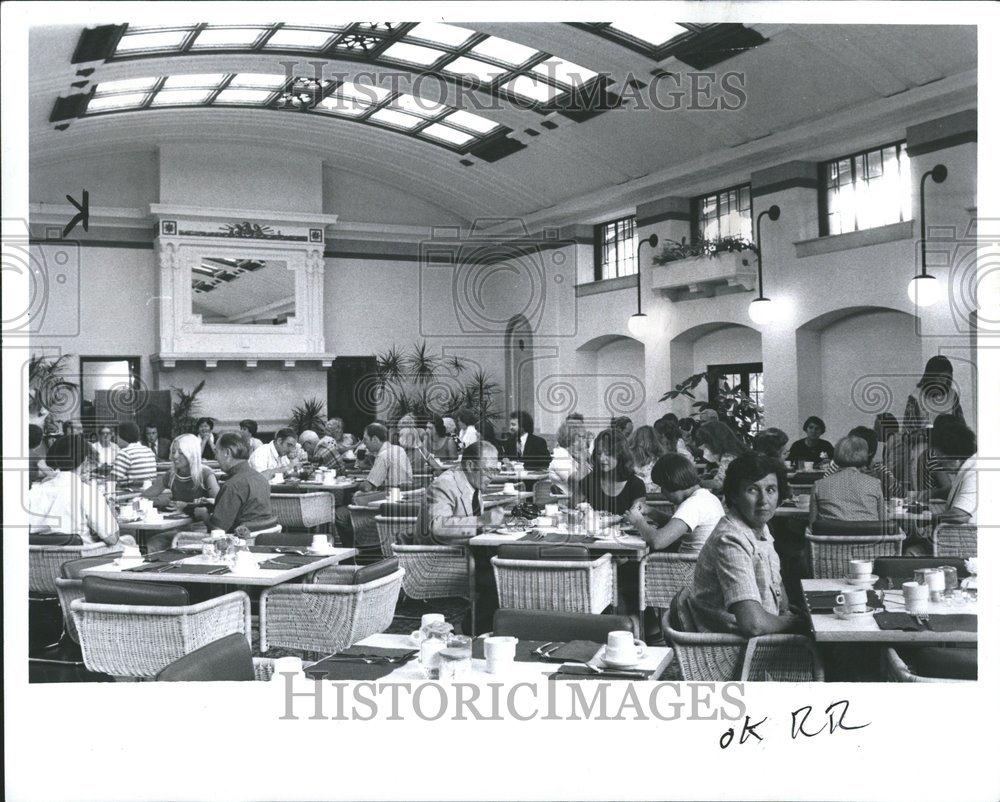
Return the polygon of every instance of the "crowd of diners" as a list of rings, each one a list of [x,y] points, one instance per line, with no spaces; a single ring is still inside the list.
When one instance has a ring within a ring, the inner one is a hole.
[[[515,462],[546,477],[567,502],[618,515],[634,527],[651,549],[699,555],[690,593],[671,623],[675,628],[752,635],[804,631],[804,618],[789,597],[769,526],[779,505],[793,498],[787,477],[790,470],[819,472],[810,496],[809,525],[888,521],[891,498],[938,499],[945,505],[936,522],[976,523],[976,437],[966,424],[947,358],[933,357],[909,398],[902,421],[888,412],[877,415],[871,427],[859,424],[828,442],[824,420],[812,414],[803,422],[803,437],[794,441],[781,429],[763,428],[750,442],[712,408],[703,409],[697,419],[665,414],[651,426],[634,427],[630,418],[617,417],[595,434],[581,415],[571,414],[558,426],[552,451],[526,411],[512,413],[502,436],[473,408],[423,421],[406,414],[391,426],[376,420],[356,436],[346,432],[341,418],[330,418],[321,431],[281,428],[267,444],[258,439],[255,420],[240,421],[239,431],[217,435],[211,417],[198,420],[195,433],[182,434],[168,442],[152,424],[140,429],[133,423],[97,427],[97,442],[88,442],[74,421],[46,448],[38,431],[31,432],[33,480],[27,502],[32,524],[43,527],[57,515],[65,531],[87,541],[117,542],[118,530],[111,504],[91,478],[107,476],[149,498],[166,498],[211,529],[262,529],[273,525],[269,480],[277,473],[292,473],[308,464],[350,472],[359,480],[355,503],[364,503],[365,494],[414,486],[414,476],[427,478],[415,543],[461,544],[484,529],[502,523],[503,509],[485,509],[481,498],[496,480],[503,461]],[[353,544],[350,518],[343,504],[336,511],[336,534],[343,545]],[[905,544],[906,554],[929,555],[929,531],[915,531]],[[652,496],[674,505],[668,518],[646,505]],[[222,483],[204,461],[214,459],[225,476]],[[156,461],[167,457],[170,469],[156,476]]]

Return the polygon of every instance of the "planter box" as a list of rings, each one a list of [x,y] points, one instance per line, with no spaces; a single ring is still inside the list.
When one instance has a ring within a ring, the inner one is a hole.
[[[652,271],[652,285],[654,290],[667,296],[672,301],[709,297],[721,294],[756,290],[757,274],[757,255],[752,251],[733,251],[713,257],[701,256],[679,260],[662,265],[654,265]]]

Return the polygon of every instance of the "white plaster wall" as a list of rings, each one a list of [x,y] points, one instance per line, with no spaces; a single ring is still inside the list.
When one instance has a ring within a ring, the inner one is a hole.
[[[95,156],[64,162],[33,164],[29,174],[29,200],[33,203],[51,203],[65,206],[67,194],[79,200],[85,188],[89,193],[91,207],[136,208],[148,208],[149,204],[157,202],[159,195],[159,157],[155,150],[146,149],[133,151],[123,150],[111,155]]]
[[[428,227],[428,237],[433,226],[466,224],[465,220],[427,199],[418,197],[376,180],[365,174],[324,166],[323,171],[323,203],[325,212],[338,215],[341,221],[368,223],[385,223]]]

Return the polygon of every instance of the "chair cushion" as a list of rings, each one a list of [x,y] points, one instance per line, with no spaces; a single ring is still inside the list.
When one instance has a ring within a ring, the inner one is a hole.
[[[66,546],[83,545],[83,541],[79,535],[54,532],[46,532],[42,533],[29,533],[29,546]]]
[[[186,606],[190,603],[187,590],[183,587],[155,582],[145,582],[103,578],[86,575],[83,579],[84,598],[87,602],[105,604],[161,606]]]
[[[356,571],[353,577],[353,584],[358,585],[365,584],[390,575],[396,572],[399,568],[399,562],[397,558],[388,558],[361,568]]]
[[[60,569],[60,576],[64,579],[82,579],[82,569],[94,567],[111,563],[118,558],[118,553],[111,554],[68,561],[61,564]]]
[[[947,679],[976,680],[978,675],[978,648],[921,647],[919,648],[904,648],[897,650],[901,657],[907,664],[914,675],[925,677]]]
[[[156,677],[156,681],[253,681],[255,677],[253,661],[250,648],[245,635],[234,633],[206,645],[176,660],[161,671]]]
[[[297,533],[282,532],[280,533],[268,533],[257,536],[254,542],[256,546],[280,546],[296,548],[300,547],[303,548],[311,546],[313,535],[307,532]]]
[[[526,640],[587,640],[597,642],[605,642],[609,632],[622,630],[634,631],[632,620],[627,616],[585,614],[556,611],[529,611],[506,609],[498,609],[493,617],[493,635],[513,636]]]
[[[894,521],[847,521],[832,519],[817,518],[811,528],[812,535],[821,536],[855,536],[876,537],[897,534],[898,528]]]
[[[874,573],[880,577],[891,577],[895,579],[904,577],[908,580],[912,580],[914,571],[923,568],[933,568],[949,566],[956,568],[959,580],[965,578],[970,575],[965,566],[965,559],[960,557],[879,557],[874,560]]]
[[[567,545],[536,543],[513,543],[501,545],[498,550],[498,555],[501,559],[522,560],[538,560],[561,561],[567,560],[580,561],[591,561],[592,557],[588,549],[581,545]]]

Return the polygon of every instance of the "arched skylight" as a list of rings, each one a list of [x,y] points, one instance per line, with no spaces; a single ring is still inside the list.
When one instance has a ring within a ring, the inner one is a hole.
[[[590,31],[657,61],[673,56],[699,70],[722,62],[744,51],[758,46],[767,41],[760,33],[739,23],[723,23],[707,24],[679,23],[657,19],[644,18],[626,21],[594,23],[567,23],[575,27]]]
[[[353,23],[342,25],[300,25],[292,23],[223,26],[202,24],[171,27],[142,28],[129,25],[111,26],[85,31],[78,49],[89,60],[119,61],[128,59],[214,53],[287,53],[333,59],[363,60],[434,74],[451,81],[460,81],[499,96],[509,96],[531,107],[543,107],[598,78],[598,72],[534,48],[457,25],[424,22],[420,23]],[[76,64],[84,58],[74,58]]]

